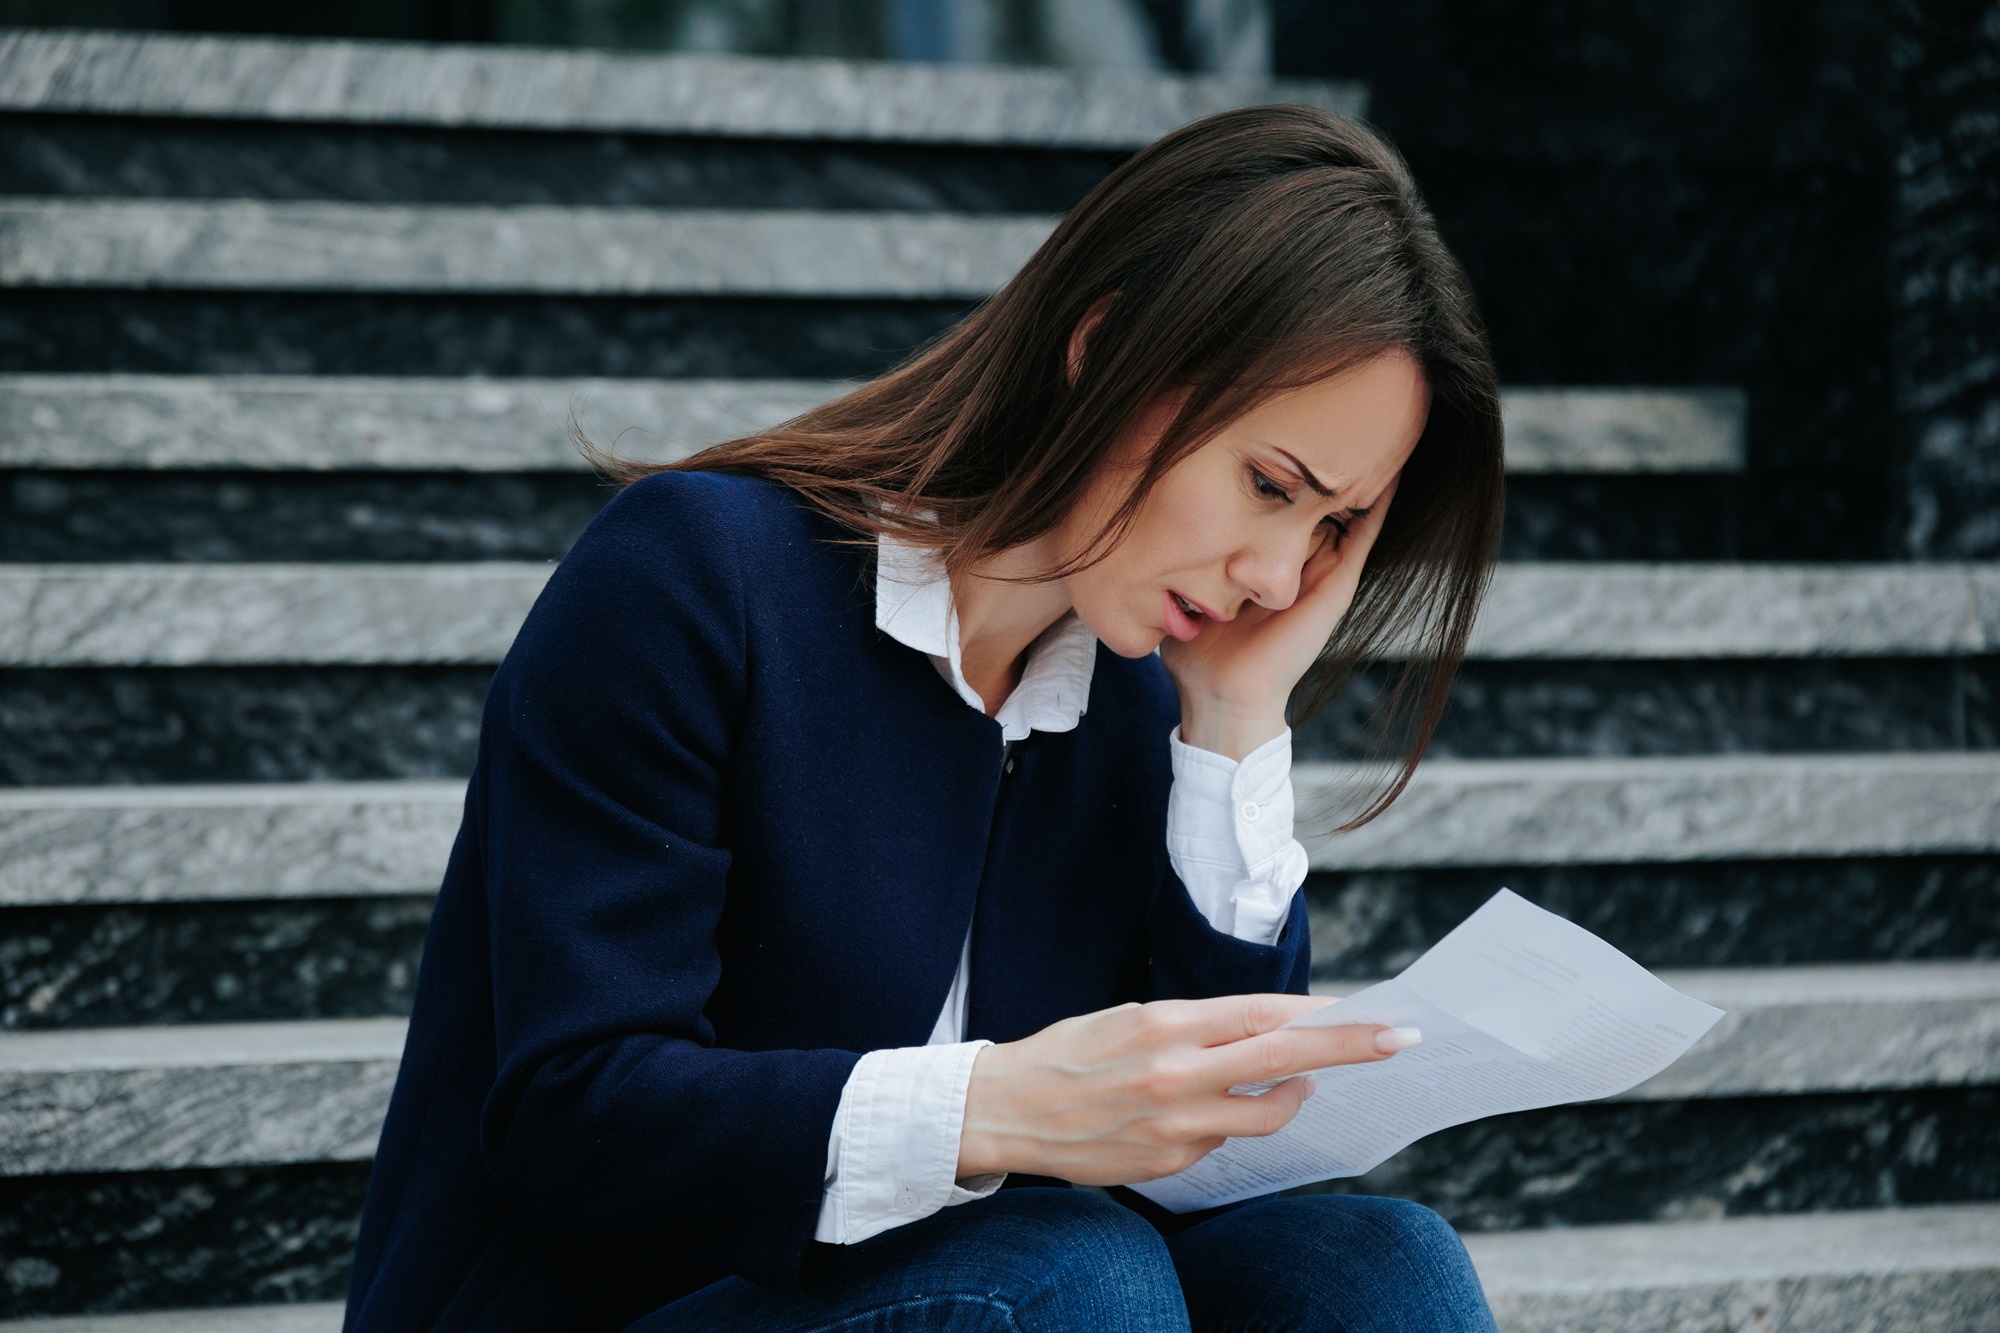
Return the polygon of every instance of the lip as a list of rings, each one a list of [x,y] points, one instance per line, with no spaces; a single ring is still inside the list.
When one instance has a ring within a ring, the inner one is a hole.
[[[1234,617],[1224,617],[1218,614],[1214,609],[1183,593],[1179,593],[1177,589],[1172,591],[1194,606],[1208,620],[1217,623],[1225,623]]]
[[[1175,599],[1176,595],[1171,589],[1162,592],[1165,613],[1165,629],[1170,636],[1181,642],[1189,642],[1199,634],[1204,620],[1192,620],[1180,608]],[[1187,599],[1190,603],[1200,609],[1200,604]],[[1203,609],[1203,619],[1207,618]]]

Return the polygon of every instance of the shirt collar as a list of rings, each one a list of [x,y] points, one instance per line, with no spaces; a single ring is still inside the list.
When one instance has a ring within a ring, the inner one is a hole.
[[[896,641],[926,654],[964,702],[983,713],[986,705],[963,676],[957,614],[942,561],[933,551],[901,542],[884,533],[877,540],[876,627]],[[1073,730],[1086,710],[1098,639],[1072,611],[1052,625],[1032,644],[1022,679],[995,715],[1005,741],[1020,740],[1032,731],[1059,732]]]

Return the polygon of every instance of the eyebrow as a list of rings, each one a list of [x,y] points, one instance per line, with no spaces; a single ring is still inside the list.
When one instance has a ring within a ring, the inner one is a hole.
[[[1274,451],[1288,460],[1299,473],[1307,486],[1321,497],[1332,498],[1336,492],[1327,487],[1295,456],[1283,449],[1274,447]]]

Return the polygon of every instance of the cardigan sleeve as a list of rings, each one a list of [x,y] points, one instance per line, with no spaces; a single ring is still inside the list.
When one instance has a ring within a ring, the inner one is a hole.
[[[735,543],[746,516],[742,483],[700,474],[664,474],[631,487],[604,510],[555,573],[494,680],[484,722],[477,817],[490,923],[497,1074],[482,1115],[482,1151],[503,1192],[520,1215],[564,1242],[619,1246],[769,1282],[793,1284],[817,1216],[829,1127],[857,1052],[721,1050],[704,1010],[721,970],[715,938],[731,860],[722,792],[747,689],[746,593]]]

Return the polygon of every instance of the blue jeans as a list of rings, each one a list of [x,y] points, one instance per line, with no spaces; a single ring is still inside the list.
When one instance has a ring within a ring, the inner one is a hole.
[[[1429,1209],[1397,1199],[1335,1195],[1264,1199],[1208,1218],[1167,1238],[1134,1212],[1101,1195],[1079,1190],[1024,1187],[955,1207],[848,1247],[830,1251],[803,1296],[728,1277],[680,1299],[631,1325],[625,1333],[680,1333],[684,1330],[775,1333],[1156,1333],[1220,1330],[1367,1333],[1494,1333],[1495,1325],[1464,1247],[1450,1227]]]

